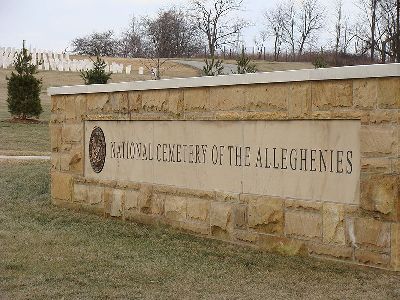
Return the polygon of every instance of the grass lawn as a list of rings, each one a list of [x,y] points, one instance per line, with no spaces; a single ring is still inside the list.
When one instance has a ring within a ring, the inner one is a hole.
[[[400,274],[384,271],[357,267],[341,263],[321,261],[303,257],[284,257],[183,234],[163,227],[149,227],[67,210],[52,206],[49,199],[49,164],[42,162],[9,162],[1,161],[0,167],[0,299],[182,299],[400,299]]]

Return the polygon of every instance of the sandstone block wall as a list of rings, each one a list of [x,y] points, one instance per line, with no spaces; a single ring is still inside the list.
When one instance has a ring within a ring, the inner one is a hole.
[[[93,212],[101,215],[152,224],[162,223],[202,236],[255,247],[284,254],[310,255],[349,261],[360,264],[400,271],[400,77],[372,78],[273,83],[135,91],[65,95],[52,95],[52,114],[50,127],[52,159],[52,200],[57,205]],[[246,194],[236,194],[213,191],[193,190],[168,186],[144,184],[136,182],[96,181],[84,177],[84,121],[91,120],[297,120],[302,119],[316,120],[339,119],[352,119],[361,121],[361,164],[359,205],[352,205]]]

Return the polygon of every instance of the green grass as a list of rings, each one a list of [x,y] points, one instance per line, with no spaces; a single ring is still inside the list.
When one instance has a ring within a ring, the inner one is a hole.
[[[329,262],[300,257],[284,257],[224,243],[195,237],[162,227],[149,227],[62,209],[49,204],[49,163],[37,162],[12,163],[2,161],[0,165],[1,172],[0,181],[0,299],[151,299],[400,299],[400,275],[390,272],[356,267],[341,263]]]

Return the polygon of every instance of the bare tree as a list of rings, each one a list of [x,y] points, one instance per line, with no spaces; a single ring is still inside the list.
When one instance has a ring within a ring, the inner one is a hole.
[[[135,16],[133,16],[129,25],[128,29],[123,32],[119,41],[119,45],[118,50],[120,56],[125,57],[140,57],[143,53],[143,39],[140,30],[140,25]]]
[[[381,29],[383,32],[383,37],[380,42],[381,46],[380,49],[382,58],[382,62],[386,62],[386,56],[389,56],[391,62],[400,61],[399,56],[399,37],[398,28],[399,20],[398,22],[399,14],[399,0],[381,0],[379,4],[380,4],[380,21]]]
[[[96,32],[84,37],[77,38],[72,41],[73,48],[73,52],[83,55],[98,56],[114,56],[117,52],[117,43],[113,30],[109,30],[101,33]]]
[[[248,25],[244,21],[234,17],[234,13],[239,10],[240,10],[243,0],[191,0],[190,9],[191,14],[197,27],[200,31],[205,36],[210,57],[210,61],[206,60],[206,66],[211,66],[211,70],[215,64],[218,64],[218,60],[215,60],[216,52],[222,45],[230,44],[234,43],[235,39],[242,29]],[[206,74],[217,74],[213,71]],[[205,68],[203,72],[207,72]]]
[[[293,0],[287,0],[287,1],[283,3],[282,9],[283,9],[282,27],[283,33],[282,38],[284,42],[288,45],[291,51],[293,58],[295,57],[296,39],[296,21],[297,23],[296,16],[296,9]]]
[[[340,53],[346,54],[351,43],[355,37],[354,31],[350,23],[349,18],[343,11],[343,0],[336,0],[334,4],[334,43],[333,47],[335,55],[335,60]]]
[[[197,28],[190,22],[190,18],[182,11],[175,8],[171,8],[167,10],[160,10],[158,14],[155,18],[144,18],[143,23],[144,35],[147,39],[148,47],[148,51],[154,52],[155,56],[167,58],[189,56],[199,52],[202,47]]]
[[[281,4],[276,6],[276,7],[269,10],[264,13],[264,17],[266,21],[267,30],[263,33],[274,38],[274,60],[277,61],[279,57],[281,50],[281,46],[283,42],[284,36],[285,11]]]
[[[144,55],[148,60],[142,62],[145,66],[153,75],[155,79],[160,79],[163,73],[166,69],[166,64],[169,59],[175,57],[179,57],[190,56],[200,52],[202,46],[197,27],[191,22],[191,18],[181,10],[174,8],[164,10],[160,10],[156,17],[143,17],[141,21],[144,50]]]
[[[375,51],[377,47],[377,40],[376,36],[377,30],[377,26],[379,18],[378,7],[379,9],[378,2],[381,0],[357,0],[356,4],[361,11],[359,23],[359,27],[360,29],[358,33],[357,38],[363,42],[362,53],[370,51],[370,60],[374,62],[375,56]]]
[[[335,48],[334,46],[335,51],[335,55],[337,56],[339,52],[341,39],[342,37],[342,28],[343,14],[342,16],[343,1],[341,0],[337,0],[335,4],[335,12],[336,16],[335,29]]]
[[[308,44],[312,45],[313,39],[318,31],[323,28],[324,14],[324,9],[320,3],[316,0],[303,0],[300,5],[299,21],[297,25],[300,36],[298,42],[299,47],[298,52],[300,55],[303,53],[305,45]]]
[[[232,42],[237,34],[246,25],[241,22],[235,21],[235,18],[232,18],[232,13],[240,9],[243,0],[191,0],[191,12],[196,24],[197,28],[206,36],[209,53],[211,58],[215,58],[215,51],[222,45],[227,44]]]

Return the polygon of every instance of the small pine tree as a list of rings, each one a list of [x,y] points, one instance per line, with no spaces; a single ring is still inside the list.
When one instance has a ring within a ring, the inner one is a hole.
[[[315,69],[320,68],[327,68],[328,66],[328,65],[324,57],[325,56],[320,55],[318,56],[317,56],[315,60],[311,63],[314,65]]]
[[[89,70],[85,71],[81,71],[81,77],[83,78],[84,82],[86,85],[95,84],[106,84],[111,77],[111,72],[105,72],[106,62],[102,60],[98,55],[96,61],[93,61],[93,68]]]
[[[246,56],[243,48],[242,47],[242,52],[240,57],[237,60],[237,74],[240,74],[253,73],[257,72],[256,65],[250,63],[250,58]]]
[[[12,116],[22,119],[26,119],[33,116],[35,117],[39,117],[42,111],[42,107],[40,101],[40,95],[42,80],[34,77],[34,74],[38,74],[37,67],[31,63],[32,57],[28,52],[23,43],[23,49],[18,53],[14,63],[14,66],[17,73],[12,72],[10,78],[6,77],[7,81],[8,99],[7,97],[8,109]]]

